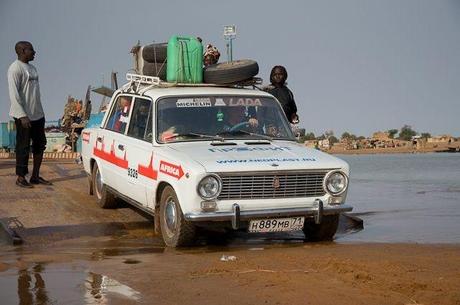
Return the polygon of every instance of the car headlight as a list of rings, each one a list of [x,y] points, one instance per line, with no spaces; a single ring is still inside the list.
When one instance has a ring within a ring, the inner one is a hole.
[[[325,190],[332,195],[335,196],[339,195],[346,191],[348,184],[348,178],[343,172],[339,171],[334,171],[329,173],[328,173],[325,178],[324,183]]]
[[[199,182],[197,189],[198,193],[202,198],[207,200],[216,198],[220,193],[222,188],[222,186],[221,179],[216,175],[209,175],[205,177]]]

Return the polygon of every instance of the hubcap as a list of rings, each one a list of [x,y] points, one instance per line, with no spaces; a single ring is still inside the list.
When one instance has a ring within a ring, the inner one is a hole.
[[[95,185],[95,189],[97,198],[100,199],[102,196],[102,180],[101,175],[99,169],[96,170]]]
[[[165,205],[165,220],[167,228],[170,234],[168,235],[171,235],[175,233],[176,229],[176,205],[173,198],[169,197]]]

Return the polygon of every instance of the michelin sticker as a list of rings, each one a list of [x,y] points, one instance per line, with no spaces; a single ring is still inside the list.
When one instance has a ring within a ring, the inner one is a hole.
[[[176,103],[176,107],[179,108],[183,108],[202,107],[211,107],[212,105],[211,100],[208,98],[187,98],[185,99],[178,99]]]

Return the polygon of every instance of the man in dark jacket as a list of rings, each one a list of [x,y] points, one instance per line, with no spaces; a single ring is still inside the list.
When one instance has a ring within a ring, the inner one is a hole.
[[[274,66],[271,71],[270,77],[271,85],[266,91],[271,94],[278,99],[281,104],[285,114],[288,119],[290,123],[298,123],[297,109],[293,94],[290,90],[285,84],[288,75],[285,67],[281,66]]]

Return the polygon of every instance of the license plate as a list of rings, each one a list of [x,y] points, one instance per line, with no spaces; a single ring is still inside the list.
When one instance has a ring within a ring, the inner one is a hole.
[[[248,231],[252,233],[259,232],[272,232],[293,231],[302,230],[304,223],[305,217],[292,217],[290,218],[263,219],[255,220],[250,220],[249,227]]]

